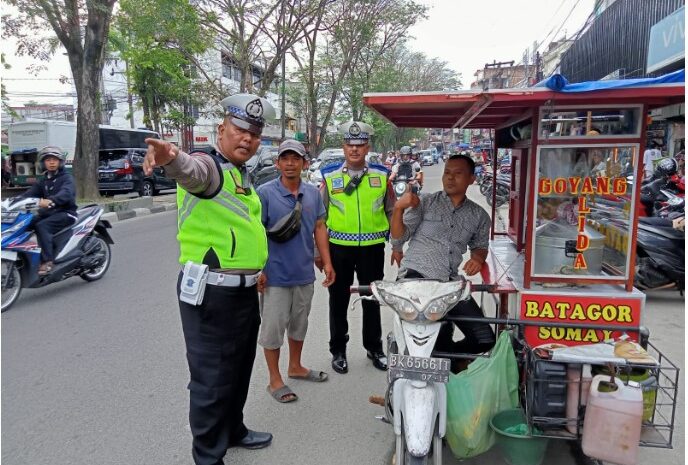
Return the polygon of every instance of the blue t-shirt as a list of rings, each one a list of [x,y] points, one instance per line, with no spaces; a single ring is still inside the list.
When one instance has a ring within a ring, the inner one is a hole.
[[[317,219],[325,219],[326,211],[319,190],[314,186],[301,181],[298,193],[302,194],[302,205],[301,228],[297,235],[285,243],[276,243],[268,238],[268,259],[264,270],[267,276],[267,286],[289,287],[309,284],[315,282],[314,261],[314,231]],[[262,185],[257,189],[262,205],[262,221],[266,229],[270,229],[278,220],[292,211],[296,205],[296,197],[281,183],[281,176]]]

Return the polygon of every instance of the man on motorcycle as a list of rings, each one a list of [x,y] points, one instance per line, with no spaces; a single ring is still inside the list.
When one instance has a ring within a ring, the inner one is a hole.
[[[39,210],[32,226],[36,233],[38,244],[41,249],[41,263],[38,269],[38,275],[48,275],[52,270],[54,257],[53,244],[53,234],[74,223],[77,218],[76,213],[76,190],[73,178],[64,168],[64,155],[61,148],[54,146],[47,146],[38,151],[38,158],[44,177],[20,196],[24,198],[33,197],[39,197]]]
[[[412,154],[412,150],[410,146],[403,146],[400,150],[399,160],[392,168],[392,172],[389,179],[393,184],[395,178],[400,175],[405,175],[410,180],[415,180],[422,187],[423,174],[421,164],[411,159]]]
[[[426,278],[447,281],[458,276],[463,254],[470,248],[471,256],[462,269],[466,275],[474,275],[479,272],[487,256],[490,222],[489,216],[484,209],[466,197],[467,188],[475,181],[474,163],[471,157],[456,154],[446,161],[442,179],[444,190],[420,197],[409,191],[396,202],[390,226],[391,241],[394,247],[392,261],[400,266],[399,278]],[[480,353],[490,350],[495,342],[495,337],[488,323],[461,322],[456,323],[466,338],[458,342],[452,342],[453,326],[445,325],[441,331],[436,346],[437,350],[464,353]],[[475,317],[484,317],[479,305],[472,298],[456,305],[448,314]],[[399,250],[407,240],[409,245],[405,255]],[[453,372],[458,367],[454,363]]]

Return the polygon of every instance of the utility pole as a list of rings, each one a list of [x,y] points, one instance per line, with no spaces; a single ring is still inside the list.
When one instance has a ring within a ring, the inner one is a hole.
[[[129,117],[130,122],[130,126],[133,130],[135,127],[133,101],[129,80],[128,61],[124,59],[125,65],[125,74],[127,90],[127,99],[130,118]]]
[[[286,31],[285,6],[286,0],[282,0],[281,11],[281,17],[282,27],[281,34],[283,51],[282,49],[281,71],[282,75],[281,98],[281,140],[285,140],[286,118],[286,107],[285,103],[286,85],[286,68],[285,64],[286,60],[286,49],[284,46],[284,36]]]

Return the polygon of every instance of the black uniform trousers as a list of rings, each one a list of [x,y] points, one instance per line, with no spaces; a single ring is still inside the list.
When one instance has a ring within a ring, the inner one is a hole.
[[[255,355],[260,319],[257,287],[226,287],[207,285],[203,301],[199,307],[179,301],[183,332],[185,340],[190,377],[189,389],[190,395],[189,422],[193,438],[193,457],[196,465],[221,465],[227,450],[231,445],[241,440],[248,432],[243,422],[243,410],[247,396]],[[176,289],[179,295],[180,274]]]
[[[492,329],[488,323],[478,322],[454,322],[464,335],[463,339],[459,341],[453,341],[454,326],[449,321],[445,321],[442,325],[435,347],[435,351],[446,352],[476,354],[486,352],[492,349],[496,342],[496,338]],[[453,316],[480,317],[484,317],[483,311],[474,299],[471,296],[468,300],[462,301],[456,304],[447,314]],[[403,278],[425,278],[422,274],[414,270],[408,269]]]
[[[46,217],[35,217],[32,226],[37,236],[38,243],[41,248],[41,262],[54,261],[54,246],[53,235],[68,226],[72,225],[75,221],[74,217],[63,211],[58,211]]]
[[[385,243],[366,246],[346,246],[330,243],[330,253],[333,267],[336,274],[336,280],[329,288],[330,351],[333,355],[339,353],[345,353],[347,343],[349,339],[347,313],[349,309],[350,295],[350,287],[353,283],[354,272],[360,285],[369,285],[372,281],[384,279],[384,255]],[[363,323],[362,327],[363,345],[369,351],[378,352],[382,350],[380,308],[378,303],[370,301],[362,301],[363,311],[362,317]]]

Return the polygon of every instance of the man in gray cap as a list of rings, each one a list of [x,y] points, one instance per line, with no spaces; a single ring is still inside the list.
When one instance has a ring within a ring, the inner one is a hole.
[[[330,253],[337,280],[329,287],[330,351],[333,357],[332,366],[337,373],[343,374],[348,372],[348,364],[346,356],[346,345],[349,340],[347,314],[350,297],[349,289],[352,284],[355,272],[359,285],[366,285],[383,278],[385,246],[388,237],[390,220],[394,203],[394,195],[388,181],[389,171],[384,165],[368,164],[365,158],[369,150],[369,140],[374,131],[371,126],[363,122],[350,121],[339,128],[344,140],[345,162],[329,166],[322,170],[323,180],[321,191],[327,212],[327,223],[330,246]],[[387,370],[387,361],[382,347],[379,303],[363,301],[363,344],[374,366],[381,370]]]
[[[271,443],[272,434],[248,430],[243,421],[243,413],[255,356],[260,319],[257,286],[258,277],[266,262],[268,253],[266,234],[261,219],[261,205],[259,197],[251,185],[244,165],[257,151],[265,121],[274,117],[274,109],[267,100],[251,94],[236,94],[221,101],[226,116],[218,126],[218,139],[215,147],[187,155],[171,143],[156,139],[147,139],[148,149],[144,163],[144,171],[148,176],[156,166],[163,166],[168,176],[177,180],[178,234],[182,271],[179,276],[177,290],[190,376],[190,426],[193,437],[193,457],[196,465],[221,465],[228,448],[236,446],[252,449],[265,447]]]
[[[301,174],[308,163],[307,151],[299,141],[288,139],[281,143],[278,150],[277,166],[281,173],[280,177],[262,185],[257,189],[262,203],[263,223],[267,229],[269,257],[261,278],[265,280],[261,312],[262,323],[258,343],[263,347],[269,374],[268,392],[278,403],[294,402],[298,397],[284,381],[279,368],[280,349],[283,344],[284,334],[287,331],[289,352],[288,378],[317,382],[327,381],[326,372],[313,370],[303,367],[301,357],[314,290],[314,240],[322,258],[325,278],[322,284],[327,287],[334,281],[335,277],[330,258],[324,206],[319,192],[316,187],[302,181]]]

